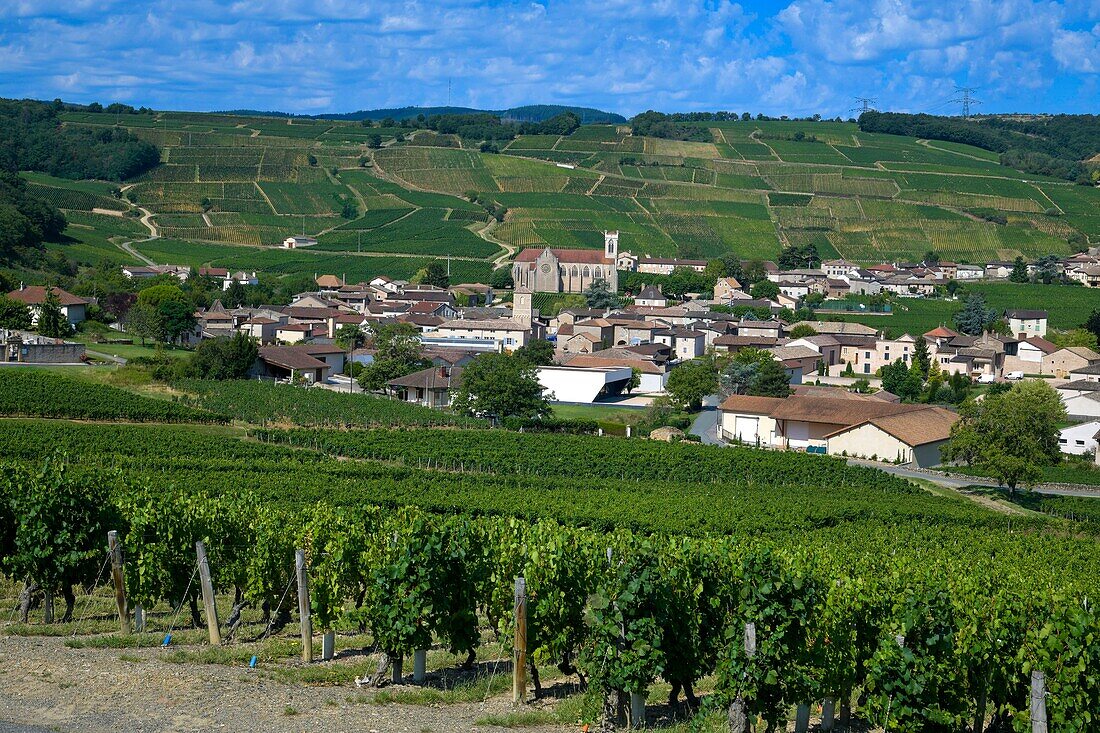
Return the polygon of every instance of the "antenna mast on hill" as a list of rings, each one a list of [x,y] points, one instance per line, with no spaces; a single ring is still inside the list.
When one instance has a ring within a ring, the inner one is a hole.
[[[856,97],[854,98],[860,105],[849,109],[850,112],[857,112],[861,114],[869,111],[873,111],[877,100],[873,98]]]
[[[452,81],[451,77],[448,77],[447,97],[446,104],[447,107],[450,107],[451,101],[451,95]]]
[[[963,118],[970,118],[970,107],[972,104],[976,105],[982,103],[974,98],[970,95],[977,90],[977,88],[967,87],[956,87],[955,91],[962,96],[950,101],[962,104]]]

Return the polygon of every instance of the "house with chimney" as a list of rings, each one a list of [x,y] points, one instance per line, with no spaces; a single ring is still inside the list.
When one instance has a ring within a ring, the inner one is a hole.
[[[7,297],[27,306],[30,312],[33,325],[37,326],[38,321],[42,308],[46,301],[48,292],[56,297],[62,313],[72,327],[86,320],[86,308],[92,301],[72,294],[58,287],[47,288],[43,286],[28,286],[21,284],[19,289],[7,293]]]

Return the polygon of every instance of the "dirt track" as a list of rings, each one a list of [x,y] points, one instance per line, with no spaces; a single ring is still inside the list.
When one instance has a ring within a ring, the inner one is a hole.
[[[163,661],[160,649],[72,649],[65,646],[63,638],[0,636],[0,733],[43,733],[57,730],[66,733],[234,731],[293,733],[312,731],[370,733],[455,733],[459,731],[501,731],[506,729],[476,725],[477,720],[488,714],[504,714],[511,710],[510,695],[497,696],[484,703],[470,703],[441,706],[364,704],[347,700],[358,695],[353,686],[313,687],[277,682],[241,667]],[[546,726],[523,729],[536,733],[565,732],[572,727]]]

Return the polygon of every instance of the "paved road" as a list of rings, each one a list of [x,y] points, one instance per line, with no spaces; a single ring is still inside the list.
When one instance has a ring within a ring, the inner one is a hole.
[[[702,411],[698,415],[688,431],[692,434],[699,436],[704,444],[715,445],[721,444],[717,437],[716,432],[718,417],[717,406],[720,400],[716,395],[704,398]]]
[[[901,466],[897,466],[853,459],[848,459],[848,465],[859,465],[877,468],[887,473],[909,479],[921,479],[930,481],[944,487],[958,489],[973,486],[982,486],[992,488],[999,488],[999,484],[994,480],[980,477],[961,475],[947,475],[936,472],[918,471]],[[1051,495],[1074,496],[1100,498],[1100,488],[1083,487],[1079,489],[1057,486],[1040,485],[1030,490],[1038,493]]]

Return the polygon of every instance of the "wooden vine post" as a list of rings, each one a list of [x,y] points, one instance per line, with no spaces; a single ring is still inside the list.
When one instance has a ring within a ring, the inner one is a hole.
[[[730,733],[746,733],[751,730],[748,709],[743,696],[738,695],[728,709],[728,720]],[[753,621],[745,624],[744,637],[744,647],[746,655],[750,660],[756,655],[756,630]]]
[[[118,532],[112,529],[108,534],[108,543],[111,556],[112,576],[115,593],[116,604],[122,633],[128,635],[131,631],[131,627],[128,606],[125,591],[123,571],[122,549],[118,539]]]
[[[1048,733],[1047,713],[1045,702],[1045,673],[1034,669],[1031,674],[1030,707],[1030,713],[1032,733]]]
[[[201,540],[196,542],[196,550],[203,603],[206,616],[209,635],[209,640],[212,645],[221,645],[221,640],[216,604],[216,600],[212,583],[212,577],[204,544]]]
[[[312,636],[312,630],[308,584],[306,568],[305,553],[304,549],[297,549],[295,555],[295,568],[298,591],[298,601],[300,620],[300,629],[302,645],[302,660],[307,663],[313,661]]]
[[[527,603],[525,581],[523,576],[515,577],[514,596],[514,608],[515,632],[513,650],[513,704],[520,704],[524,702],[526,694],[527,634]]]

